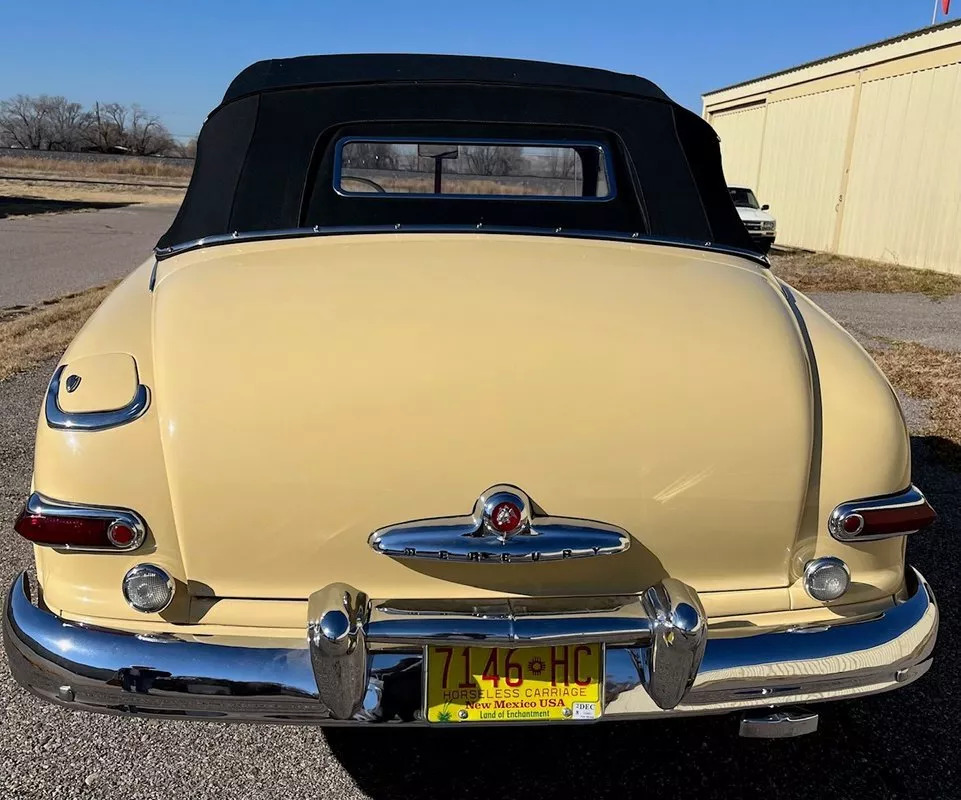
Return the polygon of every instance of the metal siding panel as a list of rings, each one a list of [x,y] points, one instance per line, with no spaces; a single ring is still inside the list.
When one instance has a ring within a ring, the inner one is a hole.
[[[961,198],[957,189],[961,178],[961,64],[952,65],[868,82],[863,85],[839,246],[842,254],[961,274]]]
[[[778,221],[778,243],[824,251],[831,246],[842,177],[846,139],[850,118],[854,88],[850,86],[769,104],[758,188],[759,201],[769,204]]]
[[[757,184],[761,144],[763,135],[765,106],[762,105],[713,115],[711,122],[720,139],[723,166],[725,177],[729,185],[742,185],[754,188]]]
[[[881,65],[909,61],[918,57],[931,57],[942,64],[955,62],[957,57],[943,53],[961,43],[961,19],[940,26],[918,30],[886,41],[799,66],[786,71],[759,77],[745,83],[714,90],[702,95],[705,108],[709,114],[712,108],[732,102],[740,102],[747,96],[762,97],[771,92],[807,83],[809,87],[804,93],[825,88],[822,84],[825,79],[842,73],[873,69]],[[910,70],[919,68],[913,65],[906,68]],[[939,65],[926,64],[923,68]]]

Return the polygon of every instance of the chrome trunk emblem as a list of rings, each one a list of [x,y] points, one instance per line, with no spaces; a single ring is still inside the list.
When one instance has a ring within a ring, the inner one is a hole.
[[[538,514],[534,512],[530,499],[522,490],[510,485],[497,485],[480,494],[470,515],[419,520],[391,525],[377,530],[370,537],[369,542],[374,551],[397,558],[446,560],[482,563],[506,563],[552,561],[614,554],[626,551],[630,545],[630,535],[622,528],[602,522]]]

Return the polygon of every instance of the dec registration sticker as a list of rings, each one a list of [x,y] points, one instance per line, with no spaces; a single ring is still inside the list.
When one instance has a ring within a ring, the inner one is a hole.
[[[453,645],[427,647],[426,717],[432,723],[551,721],[568,719],[593,720],[601,715],[602,646],[598,643],[545,647],[515,648],[490,648]]]

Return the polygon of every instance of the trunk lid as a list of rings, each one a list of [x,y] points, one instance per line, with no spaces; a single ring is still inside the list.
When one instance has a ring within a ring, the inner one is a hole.
[[[161,261],[155,292],[155,392],[179,542],[194,595],[301,599],[334,580],[347,582],[375,597],[475,597],[488,594],[583,595],[639,591],[667,573],[703,591],[784,586],[805,495],[811,451],[812,405],[808,365],[792,315],[764,269],[741,259],[677,248],[540,237],[477,235],[378,234],[219,246]],[[633,546],[624,554],[553,563],[496,565],[396,560],[370,550],[368,536],[382,526],[415,519],[468,514],[482,491],[502,482],[519,486],[548,514],[605,521],[630,531]]]

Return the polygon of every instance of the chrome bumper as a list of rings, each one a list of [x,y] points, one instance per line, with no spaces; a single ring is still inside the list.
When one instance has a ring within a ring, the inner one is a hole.
[[[4,612],[4,644],[15,680],[40,697],[75,709],[144,716],[291,723],[351,724],[381,722],[423,724],[423,648],[426,643],[460,641],[486,645],[563,644],[597,640],[606,643],[603,719],[720,713],[746,708],[816,702],[882,692],[913,681],[928,671],[938,625],[938,611],[931,589],[916,571],[907,571],[908,598],[884,612],[827,626],[784,629],[747,636],[706,638],[706,626],[696,593],[670,578],[638,597],[596,598],[590,611],[576,610],[572,600],[510,600],[494,606],[453,602],[426,608],[371,601],[346,585],[331,586],[311,597],[308,632],[302,647],[279,648],[245,638],[205,642],[201,636],[142,635],[72,624],[31,603],[25,574],[11,586]]]

